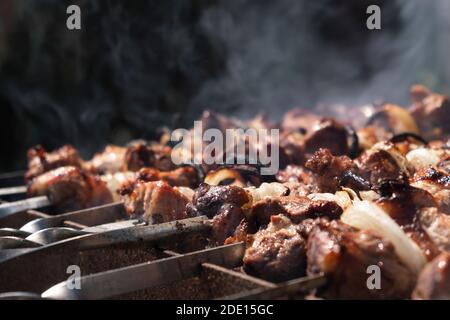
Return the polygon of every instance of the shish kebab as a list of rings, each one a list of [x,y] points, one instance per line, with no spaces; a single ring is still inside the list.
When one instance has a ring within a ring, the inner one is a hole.
[[[448,97],[436,94],[421,86],[412,88],[413,107],[409,110],[392,105],[386,105],[370,119],[370,124],[358,130],[358,152],[349,147],[347,131],[336,121],[296,111],[287,114],[282,124],[284,138],[281,145],[286,161],[272,183],[264,183],[259,176],[235,169],[224,168],[210,172],[193,194],[188,190],[174,192],[175,188],[163,182],[138,179],[126,182],[119,190],[129,213],[141,216],[149,222],[158,222],[174,218],[206,214],[211,220],[214,242],[221,243],[247,242],[247,247],[243,261],[244,271],[268,280],[279,282],[306,274],[313,275],[324,273],[330,281],[324,291],[315,293],[320,296],[338,298],[419,298],[449,298],[450,270],[450,168],[450,155],[447,140],[450,134],[450,102]],[[367,266],[380,267],[383,286],[380,290],[371,290],[366,286]],[[227,127],[234,124],[225,118],[215,118],[215,125]]]
[[[0,216],[4,217],[20,211],[52,205],[62,210],[75,210],[108,203],[119,200],[117,190],[126,179],[131,179],[136,175],[135,171],[143,167],[148,166],[145,172],[139,172],[139,176],[145,176],[147,180],[163,180],[173,184],[184,186],[193,186],[197,181],[194,168],[190,167],[175,168],[170,161],[170,148],[157,145],[149,146],[143,142],[135,142],[127,148],[115,146],[107,146],[103,152],[95,155],[91,161],[83,161],[72,146],[66,145],[59,149],[48,153],[40,146],[33,148],[28,152],[29,162],[29,169],[24,177],[27,182],[26,191],[31,198],[10,203],[0,204]]]

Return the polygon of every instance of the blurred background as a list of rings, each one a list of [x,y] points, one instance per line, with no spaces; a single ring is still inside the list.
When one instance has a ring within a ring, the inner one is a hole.
[[[74,144],[84,157],[89,157],[108,143],[122,144],[134,138],[155,138],[162,127],[174,128],[187,127],[207,109],[246,118],[264,111],[272,120],[278,120],[283,112],[293,107],[315,108],[320,105],[322,111],[337,104],[353,107],[377,101],[387,101],[409,105],[408,87],[414,83],[422,83],[440,92],[450,93],[450,65],[447,61],[450,50],[450,0],[317,0],[313,1],[303,0],[132,0],[0,0],[0,172],[26,168],[26,149],[39,143],[50,149],[69,143]],[[66,27],[66,7],[71,4],[80,5],[82,15],[82,30],[69,31]],[[374,3],[381,7],[382,30],[371,31],[366,28],[366,7]]]

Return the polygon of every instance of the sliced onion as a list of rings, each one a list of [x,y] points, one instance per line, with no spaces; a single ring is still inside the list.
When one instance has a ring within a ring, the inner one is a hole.
[[[177,190],[191,202],[194,196],[195,192],[194,190],[188,187],[187,187],[177,186],[179,187],[174,187],[175,190]]]
[[[389,215],[382,209],[373,202],[365,201],[356,201],[353,205],[346,210],[341,216],[341,220],[345,223],[356,228],[363,230],[371,230],[378,235],[384,238],[392,243],[398,256],[405,265],[417,274],[419,273],[426,263],[426,260],[420,249],[415,242],[413,242]]]
[[[238,171],[233,169],[227,168],[224,168],[209,172],[205,178],[204,182],[210,185],[236,185],[241,187],[245,187],[245,180]]]
[[[319,201],[331,201],[336,203],[344,210],[348,207],[352,205],[352,200],[349,194],[345,191],[339,191],[334,194],[328,193],[313,193],[308,195],[307,197],[312,200]]]
[[[440,159],[439,153],[435,150],[430,149],[426,148],[419,148],[409,152],[406,156],[407,159],[412,166],[417,170],[424,167],[428,167],[437,165],[439,163]]]
[[[263,183],[257,188],[251,187],[246,189],[250,194],[252,199],[252,203],[254,203],[266,197],[278,197],[286,195],[288,188],[284,185],[280,183],[274,182],[270,183]]]

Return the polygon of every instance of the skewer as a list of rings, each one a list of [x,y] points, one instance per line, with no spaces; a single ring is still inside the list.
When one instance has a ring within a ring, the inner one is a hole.
[[[42,293],[42,298],[59,299],[105,299],[120,295],[185,279],[196,275],[200,273],[202,263],[207,262],[221,265],[232,268],[238,266],[241,262],[245,248],[244,242],[237,243],[216,248],[202,250],[183,255],[175,256],[151,262],[147,262],[131,266],[99,273],[86,276],[80,278],[80,289],[76,290],[69,289],[67,285],[67,281],[62,282],[54,286]]]
[[[40,196],[17,201],[6,203],[0,204],[0,219],[10,216],[17,213],[31,209],[42,208],[51,205],[51,201],[49,200],[47,196]]]
[[[55,227],[60,227],[69,226],[74,227],[73,222],[83,226],[81,229],[85,226],[97,226],[123,219],[128,219],[128,215],[126,212],[122,202],[115,202],[108,204],[99,206],[81,210],[74,211],[45,218],[41,218],[30,221],[21,227],[20,230],[33,233],[43,229]]]
[[[237,294],[224,297],[224,300],[251,300],[262,299],[266,300],[278,298],[300,293],[306,293],[313,289],[324,286],[326,283],[326,277],[322,275],[317,276],[305,277],[296,279],[282,283],[273,288],[268,288],[256,289]]]
[[[27,187],[25,186],[14,186],[16,187],[12,187],[0,188],[0,197],[3,196],[17,195],[22,194],[26,194],[27,192]]]

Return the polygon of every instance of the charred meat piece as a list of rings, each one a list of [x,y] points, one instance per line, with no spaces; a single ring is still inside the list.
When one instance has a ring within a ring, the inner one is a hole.
[[[388,143],[382,142],[377,144],[370,149],[364,152],[356,161],[360,170],[370,183],[375,186],[379,185],[382,181],[389,180],[402,180],[409,176],[412,172],[407,160],[400,152],[393,143]]]
[[[312,154],[321,148],[325,149],[329,149],[332,154],[337,156],[344,155],[349,155],[350,151],[348,140],[348,133],[346,128],[341,124],[334,120],[325,118],[315,123],[315,124],[307,134],[304,143],[304,149],[306,154]]]
[[[305,241],[299,233],[298,226],[294,224],[286,217],[282,215],[273,215],[268,227],[257,232],[253,237],[253,243],[247,248],[243,259],[245,271],[250,274],[270,281],[280,282],[305,275],[306,263]]]
[[[418,215],[420,225],[440,251],[450,251],[450,216],[439,212],[437,208],[423,208]]]
[[[153,167],[159,170],[163,171],[167,171],[175,169],[176,167],[171,159],[171,153],[172,149],[168,146],[158,145],[160,144],[148,145],[143,142],[138,142],[129,146],[124,157],[123,171],[137,171],[144,167]]]
[[[206,215],[210,218],[214,217],[218,212],[221,206],[227,203],[237,205],[235,206],[241,207],[249,202],[250,200],[248,193],[241,187],[231,185],[229,186],[213,186],[203,183],[202,183],[197,190],[194,196],[192,203],[188,205],[188,211],[190,216]]]
[[[283,183],[284,185],[288,187],[290,191],[290,195],[305,196],[311,193],[318,193],[320,188],[316,184],[317,178],[314,173],[308,170],[303,167],[295,165],[288,165],[285,169],[278,172],[276,176],[276,180]]]
[[[436,204],[440,211],[450,214],[450,175],[442,170],[436,169],[432,167],[424,168],[416,172],[410,180],[410,184],[415,187],[427,191],[435,198]]]
[[[196,171],[193,167],[188,166],[182,167],[169,171],[161,171],[157,169],[153,168],[143,168],[137,172],[137,180],[148,182],[161,180],[166,182],[172,186],[182,186],[187,187],[194,188],[198,186],[198,176]]]
[[[372,125],[361,128],[357,132],[360,147],[364,150],[370,149],[372,147],[377,143],[383,141],[387,140],[390,138],[390,134],[382,127]]]
[[[102,152],[95,154],[91,160],[85,164],[85,168],[89,170],[98,174],[115,173],[121,171],[123,167],[126,151],[127,153],[127,148],[122,147],[115,145],[108,145]]]
[[[439,139],[450,134],[450,101],[448,96],[438,94],[421,85],[416,85],[411,88],[411,95],[413,103],[411,110],[411,114],[416,120],[424,137],[428,140]]]
[[[328,192],[333,193],[339,190],[342,177],[348,172],[358,172],[358,168],[354,162],[347,156],[335,156],[327,149],[320,149],[315,152],[313,156],[306,162],[305,167],[317,175],[317,183],[322,193],[323,192]]]
[[[60,148],[51,152],[47,152],[42,146],[36,146],[28,150],[28,170],[25,176],[26,181],[30,181],[37,176],[46,172],[63,166],[67,166],[82,167],[83,161],[78,154],[76,150],[73,146],[69,145],[65,145]]]
[[[225,186],[212,186],[202,183],[193,197],[193,201],[187,205],[187,211],[189,216],[207,215],[210,219],[212,217],[213,240],[219,243],[223,243],[225,239],[233,235],[236,229],[244,217],[243,206],[250,202],[249,194],[242,188],[233,185]]]
[[[439,300],[450,300],[450,252],[444,252],[426,265],[419,276],[416,287],[412,295],[413,299],[430,300],[428,299]]]
[[[108,203],[113,201],[112,195],[105,182],[98,177],[84,172],[78,167],[65,166],[52,170],[40,175],[32,180],[28,186],[28,192],[29,196],[39,196],[44,195],[48,196],[54,206],[66,210],[75,210]]]
[[[151,224],[172,221],[186,218],[186,205],[189,199],[177,189],[172,187],[168,183],[161,181],[157,181],[145,182],[141,181],[136,183],[131,183],[123,185],[120,191],[127,212],[133,217],[138,217]]]
[[[312,200],[306,197],[279,197],[275,198],[265,198],[253,204],[251,211],[251,216],[257,221],[259,225],[265,226],[269,223],[272,215],[283,214],[289,218],[293,223],[299,223],[305,219],[321,217],[326,217],[330,219],[337,219],[342,213],[342,209],[336,202],[323,200]]]
[[[415,282],[415,277],[408,268],[404,265],[396,254],[392,244],[368,231],[358,231],[338,221],[332,221],[327,223],[318,224],[312,229],[307,242],[307,252],[308,274],[312,275],[324,273],[329,279],[329,284],[321,294],[325,297],[341,299],[385,299],[406,298],[410,296]],[[379,290],[375,288],[369,289],[370,271],[368,274],[369,267],[379,271],[380,283],[370,282],[370,285],[379,286]]]

